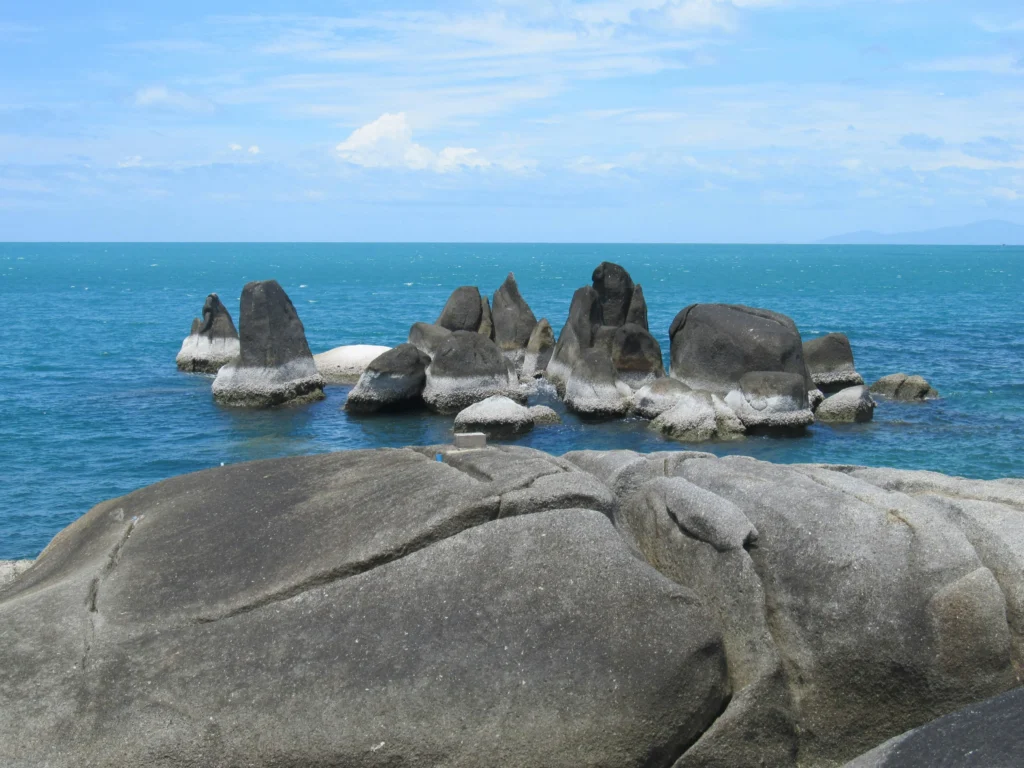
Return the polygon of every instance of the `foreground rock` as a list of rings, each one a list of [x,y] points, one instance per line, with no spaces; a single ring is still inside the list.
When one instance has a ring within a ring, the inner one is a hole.
[[[0,560],[0,588],[12,582],[31,567],[34,561],[25,559],[27,560]]]
[[[253,768],[327,766],[670,766],[713,722],[729,699],[722,645],[711,615],[692,592],[663,577],[630,553],[609,521],[616,499],[599,480],[563,461],[524,448],[455,452],[433,447],[422,450],[377,450],[292,458],[232,466],[180,477],[100,505],[57,537],[32,569],[0,594],[0,668],[0,764],[55,767],[248,766]]]
[[[864,385],[844,389],[828,397],[820,404],[815,412],[815,418],[819,421],[829,423],[860,423],[867,422],[872,420],[875,407],[875,403]]]
[[[290,299],[278,283],[272,280],[251,282],[244,286],[240,303],[240,354],[238,359],[222,367],[215,378],[212,388],[215,399],[224,406],[263,407],[309,402],[323,398],[324,379],[318,372],[306,340],[303,326]]]
[[[411,344],[405,343],[380,355],[371,362],[347,397],[345,405],[346,410],[365,413],[393,409],[422,404],[421,394],[425,385],[425,372],[430,359]]]
[[[915,375],[911,376],[902,373],[898,373],[883,377],[870,386],[870,392],[898,401],[912,402],[938,398],[939,394],[923,377]]]
[[[197,318],[193,320],[190,334],[183,342],[176,359],[178,369],[186,372],[209,373],[217,373],[221,367],[239,356],[239,335],[229,314],[216,293],[207,295],[202,311],[202,319]]]
[[[356,382],[371,362],[386,352],[390,351],[391,347],[374,345],[345,345],[314,355],[313,357],[316,368],[327,384],[351,384]]]
[[[513,274],[509,273],[505,281],[494,294],[492,299],[491,312],[494,329],[494,341],[504,353],[510,357],[518,368],[522,367],[524,353],[537,321],[531,309],[521,295]]]
[[[495,395],[469,406],[458,413],[455,418],[454,427],[455,432],[483,432],[493,437],[511,437],[531,430],[535,423],[531,410],[507,397]]]
[[[821,337],[809,340],[803,343],[803,355],[815,386],[827,395],[832,394],[846,388],[863,384],[863,379],[855,369],[852,349],[848,337],[840,333],[831,333]]]
[[[519,380],[512,363],[502,353],[495,343],[480,334],[464,331],[456,331],[438,348],[426,370],[426,381],[423,397],[429,407],[441,413],[456,413],[474,403],[495,395],[501,395],[519,401],[525,401],[525,396],[519,387]]]

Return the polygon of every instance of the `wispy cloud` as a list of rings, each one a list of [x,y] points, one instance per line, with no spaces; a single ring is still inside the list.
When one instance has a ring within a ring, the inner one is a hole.
[[[921,62],[911,65],[911,70],[919,72],[974,73],[981,73],[999,75],[1024,75],[1024,57],[1011,54],[1000,54],[984,56],[961,56],[944,58],[926,62]]]
[[[137,107],[189,112],[208,112],[213,110],[213,106],[209,101],[195,97],[181,91],[173,90],[161,85],[155,85],[142,88],[136,91],[134,97],[134,105]]]

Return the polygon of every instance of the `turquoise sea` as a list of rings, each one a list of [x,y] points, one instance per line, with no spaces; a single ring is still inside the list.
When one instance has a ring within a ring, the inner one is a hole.
[[[173,475],[251,459],[353,448],[449,442],[451,418],[418,414],[354,418],[341,411],[348,387],[329,388],[327,400],[307,407],[257,412],[222,409],[211,401],[211,378],[177,373],[174,357],[207,293],[218,292],[236,320],[240,289],[248,280],[276,278],[294,300],[314,352],[353,343],[394,345],[403,341],[412,322],[435,320],[452,288],[473,283],[490,295],[511,270],[538,318],[546,315],[557,332],[564,322],[572,295],[602,260],[620,262],[645,289],[652,331],[668,354],[667,328],[677,311],[694,301],[742,303],[787,313],[806,338],[838,330],[850,335],[859,371],[870,381],[896,371],[923,374],[942,393],[942,400],[918,405],[880,404],[873,424],[840,427],[815,425],[804,438],[762,438],[698,446],[716,453],[742,453],[773,461],[848,463],[927,469],[972,477],[1024,476],[1024,248],[952,247],[404,244],[0,244],[0,292],[5,310],[0,387],[0,559],[36,556],[55,533],[99,502]],[[567,415],[562,426],[538,428],[517,442],[557,453],[579,448],[622,448],[649,451],[683,447],[652,434],[641,420],[586,425]]]

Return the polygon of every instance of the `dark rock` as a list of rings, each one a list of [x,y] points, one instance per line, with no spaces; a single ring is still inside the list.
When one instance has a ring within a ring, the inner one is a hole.
[[[911,376],[902,373],[898,373],[883,377],[870,386],[871,393],[878,394],[884,397],[900,401],[911,402],[938,398],[939,394],[924,378],[915,375]]]
[[[513,274],[509,273],[505,281],[493,295],[492,304],[492,315],[494,327],[494,341],[502,351],[520,353],[519,358],[521,363],[521,353],[526,347],[537,321],[530,307],[521,296]]]
[[[411,344],[405,343],[382,354],[371,362],[360,377],[355,387],[349,392],[345,405],[346,409],[355,412],[369,412],[402,407],[421,403],[421,394],[425,385],[425,370],[431,359]]]
[[[464,286],[458,288],[451,294],[435,324],[452,331],[461,330],[475,332],[479,330],[482,320],[482,303],[479,291],[475,286]]]
[[[544,374],[553,352],[555,344],[554,333],[547,319],[543,317],[533,329],[527,344],[522,369],[522,376],[526,379],[538,377]]]
[[[417,321],[411,326],[408,337],[408,343],[413,344],[416,348],[429,357],[432,357],[443,344],[450,339],[452,332],[440,326]]]
[[[639,325],[646,330],[649,330],[647,306],[641,285],[637,284],[634,287],[625,322],[629,324]]]
[[[611,350],[611,358],[618,378],[634,389],[638,389],[665,375],[661,349],[655,338],[643,326],[628,323],[616,329],[612,337]]]
[[[706,390],[724,396],[737,388],[741,377],[747,373],[758,371],[794,373],[805,379],[807,373],[799,332],[791,319],[775,312],[738,305],[710,304],[694,304],[683,309],[672,322],[669,333],[671,341],[671,375],[694,389]],[[804,390],[803,401],[814,384],[807,380]]]
[[[474,403],[495,395],[502,395],[518,401],[525,401],[525,394],[519,389],[517,373],[496,344],[478,333],[462,331],[455,331],[437,350],[426,370],[426,385],[423,392],[423,398],[432,409],[442,413],[456,413]]]
[[[204,373],[216,373],[221,367],[239,356],[239,337],[229,313],[220,300],[217,294],[213,293],[207,296],[202,311],[202,319],[195,318],[192,324],[190,334],[183,342],[176,359],[177,368],[182,371]]]
[[[809,404],[805,377],[800,374],[771,371],[754,371],[740,377],[739,388],[730,392],[723,400],[732,409],[747,428],[790,429],[801,429],[813,423],[814,417]]]
[[[586,286],[575,291],[570,307],[568,318],[562,329],[546,370],[546,377],[562,390],[571,374],[573,368],[581,358],[583,353],[592,346],[595,334],[603,323],[600,299],[596,291],[592,287]]]
[[[831,333],[821,337],[809,340],[803,343],[803,355],[814,384],[826,395],[833,394],[845,388],[863,384],[863,377],[855,370],[852,349],[847,335],[839,333]]]
[[[828,423],[859,423],[872,421],[875,404],[868,391],[867,387],[861,385],[846,388],[826,398],[817,408],[815,412],[816,420]]]
[[[617,264],[609,262],[602,262],[594,271],[592,275],[593,287],[598,295],[602,308],[603,324],[617,327],[626,323],[630,307],[630,302],[634,292],[634,284],[629,274],[624,268]]]
[[[492,340],[494,339],[494,331],[492,314],[488,298],[485,296],[480,296],[481,306],[481,321],[478,329],[478,333]]]
[[[232,406],[263,407],[307,402],[323,398],[324,380],[317,370],[305,337],[304,328],[290,299],[278,283],[271,280],[250,282],[243,287],[240,303],[240,354],[238,359],[222,367],[213,383],[213,395],[219,403]]]
[[[615,369],[610,358],[601,349],[586,349],[574,367],[565,388],[565,403],[570,410],[584,417],[599,418],[606,418],[623,416],[628,412],[631,404],[631,392],[628,386],[617,381]]]

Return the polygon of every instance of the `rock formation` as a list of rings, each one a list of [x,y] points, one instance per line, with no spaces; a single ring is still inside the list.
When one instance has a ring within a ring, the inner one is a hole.
[[[822,422],[841,423],[867,422],[872,420],[875,407],[875,403],[868,391],[867,387],[860,385],[843,389],[825,399],[815,410],[815,419]]]
[[[425,385],[425,371],[430,359],[411,344],[405,343],[380,355],[371,362],[347,397],[345,408],[350,411],[367,413],[422,404],[421,394]]]
[[[807,396],[806,380],[804,375],[777,371],[752,371],[741,376],[737,387],[725,396],[724,401],[737,415],[747,428],[783,429],[802,428],[812,424],[814,419]]]
[[[641,285],[638,284],[634,286],[633,291],[625,321],[626,324],[638,325],[644,329],[649,330],[647,306]]]
[[[435,324],[451,331],[460,330],[478,332],[483,319],[483,304],[479,290],[474,286],[464,286],[456,289],[449,298]]]
[[[611,359],[617,378],[634,389],[638,389],[665,375],[661,349],[658,343],[645,327],[630,322],[616,328],[611,338],[610,351]]]
[[[312,356],[317,369],[327,384],[351,384],[356,382],[372,361],[391,349],[390,347],[374,345],[345,345]]]
[[[864,384],[863,377],[855,370],[852,350],[848,337],[841,333],[831,333],[824,336],[803,342],[803,355],[814,384],[819,389],[826,395],[833,394],[845,388]]]
[[[572,411],[584,417],[597,418],[620,417],[628,413],[631,403],[631,392],[628,386],[617,381],[615,370],[609,357],[602,349],[587,349],[573,368],[565,388],[565,404]]]
[[[530,409],[504,396],[494,395],[471,405],[459,412],[455,417],[454,428],[456,432],[484,432],[492,437],[509,437],[528,431],[534,427],[534,417]]]
[[[184,340],[176,358],[177,368],[186,372],[209,373],[217,373],[221,367],[239,357],[239,337],[228,311],[214,292],[207,296],[202,311],[202,319],[197,318],[193,320],[190,335]]]
[[[417,322],[411,326],[408,337],[408,343],[412,344],[424,354],[431,358],[437,352],[444,343],[450,339],[452,332],[440,326],[421,322]]]
[[[582,357],[583,353],[592,346],[596,331],[602,324],[603,318],[600,299],[596,291],[591,286],[585,286],[575,292],[571,302],[567,320],[561,331],[546,370],[546,376],[562,392],[574,366]]]
[[[672,407],[661,412],[650,424],[651,428],[670,438],[684,442],[700,442],[712,440],[729,440],[738,438],[746,432],[746,427],[734,411],[720,398],[712,393],[697,391],[688,391],[675,395]]]
[[[426,370],[426,383],[423,393],[423,397],[428,406],[441,413],[456,413],[474,403],[494,395],[501,395],[517,400],[525,400],[525,396],[519,388],[519,380],[511,361],[507,360],[495,343],[480,334],[466,331],[455,331],[438,348]]]
[[[883,377],[870,386],[870,392],[898,401],[912,402],[938,398],[939,394],[923,377],[915,375],[909,376],[903,373],[897,373]]]
[[[526,347],[522,368],[522,378],[527,379],[543,376],[554,350],[555,342],[554,333],[547,319],[543,317],[535,326],[531,334]]]
[[[520,293],[513,274],[509,273],[504,282],[493,295],[491,310],[494,329],[493,339],[502,351],[513,360],[517,368],[521,368],[526,348],[537,321],[532,311]]]
[[[603,324],[616,327],[626,324],[634,289],[634,284],[632,278],[624,268],[617,264],[609,262],[602,262],[594,271],[592,275],[593,288],[597,292],[602,309]]]
[[[213,395],[219,403],[230,406],[265,407],[306,402],[323,398],[324,380],[318,372],[307,343],[303,326],[290,299],[278,283],[271,280],[250,282],[243,287],[240,305],[240,354],[238,359],[222,367],[213,383]]]
[[[639,389],[634,395],[633,402],[634,410],[638,415],[648,419],[653,419],[674,407],[682,396],[690,392],[690,388],[677,380],[669,377],[665,377],[656,380]]]

